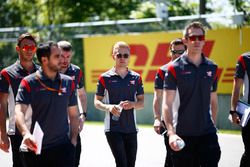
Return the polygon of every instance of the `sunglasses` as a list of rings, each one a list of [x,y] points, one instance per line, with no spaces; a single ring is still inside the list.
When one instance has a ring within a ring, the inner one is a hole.
[[[204,41],[205,39],[205,35],[192,35],[194,36],[190,36],[187,38],[191,41],[196,41],[198,38],[198,41]]]
[[[22,51],[27,52],[29,50],[33,51],[34,53],[36,50],[36,46],[33,45],[31,46],[26,45],[22,47]]]
[[[179,54],[180,55],[184,53],[186,51],[184,50],[172,50],[170,51],[174,54]]]
[[[123,54],[119,53],[115,56],[120,59],[121,57],[122,59],[122,57],[126,59],[127,58],[129,57],[129,54],[125,54],[127,53]]]

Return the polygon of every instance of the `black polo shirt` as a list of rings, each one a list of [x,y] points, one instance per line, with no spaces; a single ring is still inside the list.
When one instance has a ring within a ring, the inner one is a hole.
[[[180,105],[178,111],[178,117],[177,121],[176,132],[178,135],[189,136],[197,136],[216,132],[211,116],[210,105],[210,93],[217,90],[217,66],[213,62],[202,55],[202,62],[198,67],[193,64],[187,59],[187,55],[184,54],[173,62],[168,66],[168,70],[165,76],[164,88],[170,90],[174,90],[178,87],[179,94],[180,98]]]
[[[250,52],[249,52],[242,54],[238,59],[238,61],[236,65],[235,78],[239,78],[244,80],[243,85],[244,86],[243,93],[243,100],[249,103],[250,105],[250,95],[249,91],[250,75]]]
[[[128,100],[131,101],[136,101],[136,96],[144,94],[143,85],[141,77],[138,73],[129,70],[127,75],[123,78],[118,75],[115,71],[115,68],[113,68],[108,71],[102,74],[99,78],[97,85],[97,90],[96,95],[101,96],[105,97],[104,98],[103,102],[106,104],[119,104],[121,100],[122,101]],[[108,112],[106,112],[105,121],[105,132],[109,132],[109,131],[113,132],[132,133],[136,132],[137,131],[136,122],[136,113],[135,109],[132,109],[128,110],[122,110],[122,112],[120,116],[119,121],[115,121],[111,119],[112,115],[112,113]]]
[[[4,93],[8,93],[8,107],[9,119],[8,132],[6,132],[10,135],[14,135],[15,133],[16,128],[15,127],[15,116],[14,118],[15,111],[14,113],[15,105],[15,99],[19,85],[21,81],[24,77],[29,75],[30,73],[22,67],[19,60],[18,60],[13,64],[3,69],[0,74],[0,92]],[[30,72],[33,73],[40,67],[38,65],[34,64],[33,63],[34,69]]]
[[[77,89],[83,88],[84,84],[83,86],[83,74],[81,69],[77,66],[73,64],[70,64],[68,68],[64,74],[70,76],[72,80],[73,80],[75,84]]]
[[[69,133],[68,112],[67,110],[69,106],[77,105],[77,101],[75,91],[75,87],[74,83],[70,77],[63,74],[58,73],[55,80],[53,81],[44,75],[40,68],[36,73],[30,75],[24,78],[21,82],[15,102],[28,105],[32,109],[31,116],[32,120],[30,130],[32,134],[36,120],[39,123],[44,133],[42,148],[44,149],[56,146],[64,143],[69,140],[68,131]],[[52,91],[48,89],[53,89],[57,91]],[[59,91],[57,90],[61,90],[61,94]]]
[[[166,65],[161,66],[157,71],[155,78],[155,82],[154,87],[156,89],[163,89],[164,78],[167,68],[168,64],[164,64]]]

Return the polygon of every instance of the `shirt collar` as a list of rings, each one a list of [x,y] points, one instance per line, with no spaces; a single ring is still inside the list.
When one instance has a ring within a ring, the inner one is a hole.
[[[115,67],[113,67],[109,70],[109,74],[112,76],[118,76],[120,75],[115,72]],[[127,75],[131,73],[131,72],[127,67],[128,73]]]
[[[43,71],[41,67],[37,70],[36,75],[38,75],[38,77],[42,80],[46,81],[47,80],[52,80],[46,76]],[[58,71],[55,79],[55,81],[60,81],[61,79],[60,73]]]
[[[181,59],[185,62],[183,63],[189,64],[193,64],[193,63],[189,61],[187,56],[187,52],[185,52],[181,57]],[[202,53],[201,55],[202,59],[201,64],[207,64],[207,60],[204,54]]]
[[[29,74],[34,72],[38,69],[35,63],[33,62],[32,61],[33,65],[33,68],[31,72],[28,72],[21,64],[19,58],[16,62],[17,68],[22,71],[27,72],[25,73]]]

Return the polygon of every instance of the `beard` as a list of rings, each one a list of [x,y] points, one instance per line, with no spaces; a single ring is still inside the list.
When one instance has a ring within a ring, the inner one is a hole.
[[[54,64],[50,63],[48,65],[48,69],[53,72],[58,72],[60,69],[59,62],[58,64]]]

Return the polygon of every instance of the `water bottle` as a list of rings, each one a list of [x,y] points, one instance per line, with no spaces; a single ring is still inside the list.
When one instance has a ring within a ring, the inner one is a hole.
[[[120,115],[118,116],[112,115],[112,120],[117,121],[119,121]],[[121,115],[122,110],[122,106],[121,105],[117,105],[115,106],[120,113]]]
[[[177,139],[176,142],[177,145],[180,151],[182,149],[185,147],[185,142],[181,139]]]

